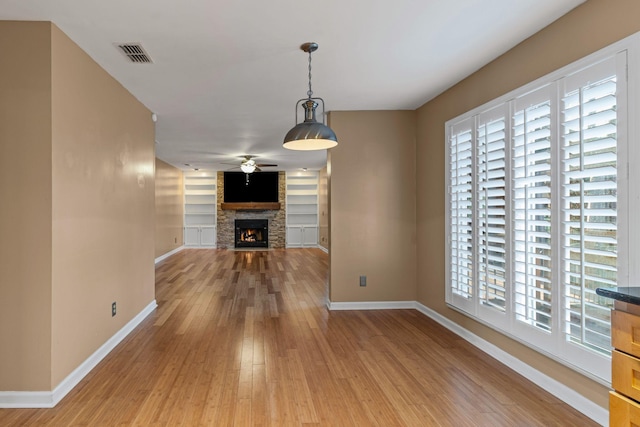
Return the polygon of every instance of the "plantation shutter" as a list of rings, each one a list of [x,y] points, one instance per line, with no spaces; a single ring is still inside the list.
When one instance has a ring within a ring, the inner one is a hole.
[[[640,267],[631,262],[640,256],[640,225],[628,217],[640,207],[640,198],[632,195],[631,184],[640,182],[640,170],[628,167],[640,162],[640,145],[628,143],[637,138],[640,127],[630,119],[630,112],[638,111],[634,95],[640,88],[639,61],[627,59],[640,57],[640,35],[581,60],[453,119],[446,123],[447,203],[447,274],[446,303],[453,308],[548,355],[606,381],[612,379],[609,367],[612,300],[595,294],[597,288],[637,285]]]
[[[478,297],[483,305],[504,312],[506,307],[506,293],[505,289],[506,271],[506,166],[506,120],[504,114],[505,108],[501,107],[485,112],[478,117],[477,136],[477,227],[478,281]]]
[[[473,119],[469,119],[450,128],[449,144],[450,148],[449,158],[450,168],[450,264],[451,289],[452,294],[467,300],[471,300],[474,294],[473,277],[474,273],[473,238],[473,160],[474,150],[472,144],[473,133],[472,129]]]
[[[515,320],[545,331],[550,331],[552,326],[552,243],[551,239],[552,223],[551,214],[552,196],[551,191],[552,181],[552,115],[549,85],[531,93],[514,100],[512,153],[513,157],[513,225],[514,281],[513,286]]]
[[[562,187],[563,277],[566,340],[607,354],[610,348],[610,315],[608,302],[595,294],[596,287],[614,287],[617,283],[617,107],[616,91],[617,85],[615,60],[610,59],[565,78],[561,109]]]

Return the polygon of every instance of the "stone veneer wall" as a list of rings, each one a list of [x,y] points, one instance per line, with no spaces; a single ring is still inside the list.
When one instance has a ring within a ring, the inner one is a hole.
[[[261,211],[247,210],[221,210],[221,203],[224,202],[224,172],[217,172],[217,247],[223,249],[233,249],[235,238],[235,219],[268,219],[269,223],[269,248],[285,248],[286,242],[286,177],[285,172],[279,171],[279,201],[281,205],[281,210],[265,210]]]

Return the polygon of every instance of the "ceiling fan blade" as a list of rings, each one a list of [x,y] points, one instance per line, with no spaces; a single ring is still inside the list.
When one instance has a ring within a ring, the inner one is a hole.
[[[240,164],[236,163],[224,162],[220,162],[220,164],[235,166],[232,168],[226,170],[240,169],[244,165],[253,163],[255,166],[255,172],[261,172],[263,167],[277,167],[277,164],[257,163],[253,159],[257,156],[251,155],[245,155],[239,158],[241,159]]]

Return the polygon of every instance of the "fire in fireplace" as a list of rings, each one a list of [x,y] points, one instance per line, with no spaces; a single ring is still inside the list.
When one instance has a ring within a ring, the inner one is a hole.
[[[235,219],[235,248],[250,247],[257,247],[268,248],[268,219]]]

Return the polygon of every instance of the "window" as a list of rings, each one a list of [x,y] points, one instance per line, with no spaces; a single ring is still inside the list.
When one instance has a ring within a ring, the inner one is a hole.
[[[627,94],[627,58],[634,42],[626,40],[448,122],[446,126],[448,175],[447,303],[454,307],[568,365],[606,381],[610,381],[610,312],[612,301],[595,294],[596,287],[626,286],[629,250],[624,246],[633,232],[625,214],[630,202],[627,191],[627,160],[622,154],[628,155],[626,119],[629,101]]]
[[[550,87],[546,86],[531,94],[518,98],[514,101],[515,111],[512,120],[513,134],[512,138],[513,222],[513,277],[514,312],[515,320],[550,333],[552,324],[552,269],[554,265],[552,255],[552,224],[551,220],[552,198],[552,139]]]
[[[561,195],[562,282],[565,287],[565,330],[568,340],[606,354],[610,354],[610,310],[595,293],[596,287],[612,287],[617,285],[617,110],[617,75],[603,71],[602,75],[593,76],[592,81],[564,88],[561,109],[562,180],[559,184]]]

